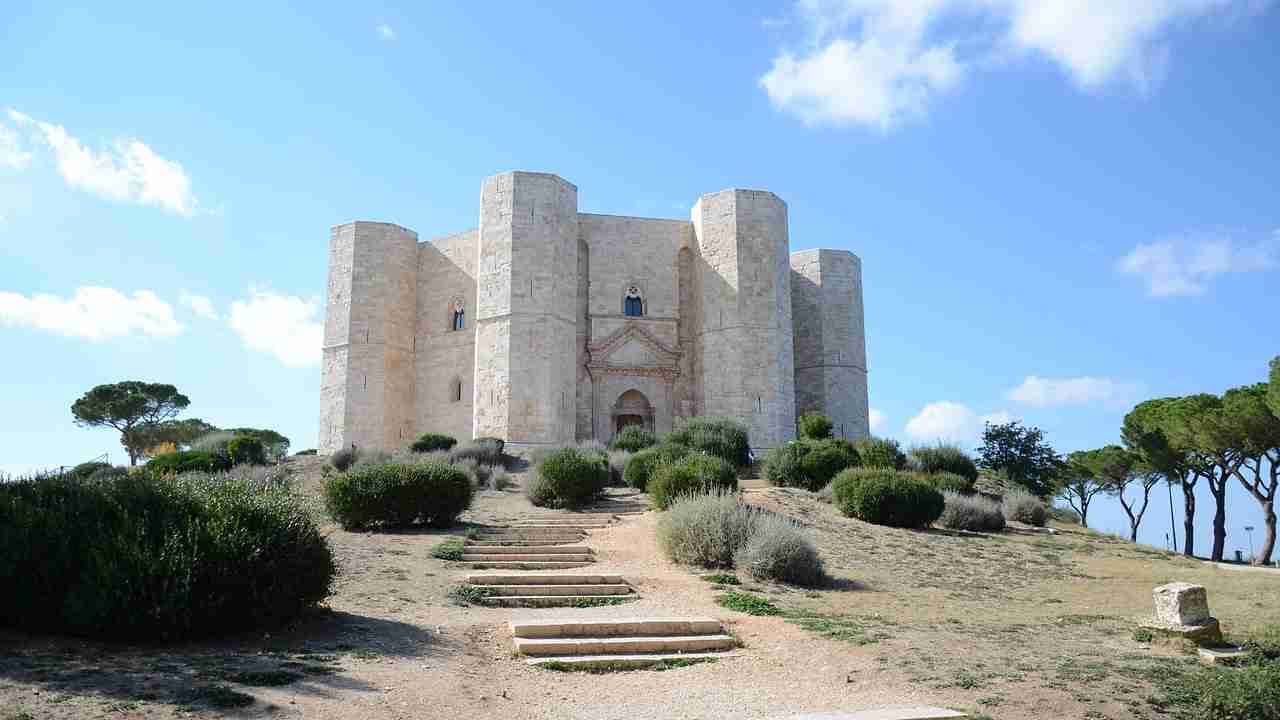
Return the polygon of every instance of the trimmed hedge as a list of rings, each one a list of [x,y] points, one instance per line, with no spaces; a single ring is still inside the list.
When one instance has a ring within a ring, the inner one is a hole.
[[[536,466],[526,488],[526,494],[532,504],[543,507],[574,508],[587,504],[604,492],[609,480],[608,458],[598,451],[569,447],[555,450],[546,455]]]
[[[447,435],[436,433],[423,433],[411,444],[410,449],[414,452],[429,452],[441,450],[450,450],[458,441],[454,438]]]
[[[136,641],[166,640],[239,631],[284,622],[329,595],[336,568],[333,554],[304,501],[282,486],[220,476],[176,479],[140,473],[93,481],[53,476],[0,484],[0,618],[0,624],[79,635]]]
[[[727,490],[732,491],[737,489],[738,483],[736,472],[732,465],[721,458],[703,453],[692,453],[678,460],[659,464],[649,481],[647,490],[658,508],[666,509],[678,498],[685,495],[710,493]]]
[[[839,473],[833,481],[833,492],[835,504],[844,515],[876,524],[907,528],[924,528],[936,521],[944,510],[944,497],[937,490],[907,473],[886,468],[852,468]]]
[[[654,471],[660,464],[680,459],[689,454],[690,450],[685,446],[672,443],[665,443],[660,445],[644,449],[634,453],[628,460],[623,473],[623,478],[626,485],[641,491],[646,491],[651,477]]]
[[[979,477],[979,470],[971,457],[958,447],[949,445],[938,445],[931,447],[919,447],[911,449],[909,453],[915,469],[928,474],[940,473],[944,472],[958,475],[968,479],[970,490]]]
[[[635,425],[624,427],[609,443],[609,449],[635,452],[656,445],[658,441],[655,435],[642,427]]]
[[[908,460],[896,440],[873,437],[861,440],[855,445],[859,458],[859,466],[871,468],[885,468],[901,470],[906,468]]]
[[[229,469],[233,464],[228,456],[202,451],[179,451],[158,455],[151,459],[145,467],[148,473],[158,477],[164,475],[175,475],[191,471],[216,472]]]
[[[690,419],[666,437],[667,442],[679,444],[723,459],[736,467],[743,467],[750,464],[751,458],[748,431],[746,426],[732,419],[711,417],[707,418],[696,417]]]
[[[832,437],[833,423],[829,417],[814,412],[807,412],[799,418],[799,426],[800,436],[805,439],[816,440],[824,440]]]
[[[793,441],[769,450],[764,459],[764,474],[767,481],[776,486],[798,487],[816,492],[832,480],[837,473],[858,463],[857,453],[847,441],[837,439]]]
[[[449,527],[473,501],[474,489],[469,475],[462,469],[446,463],[426,462],[415,464],[390,463],[368,466],[330,477],[325,486],[325,506],[328,513],[346,529],[353,530],[376,525],[393,528],[409,526],[419,522],[432,527]]]

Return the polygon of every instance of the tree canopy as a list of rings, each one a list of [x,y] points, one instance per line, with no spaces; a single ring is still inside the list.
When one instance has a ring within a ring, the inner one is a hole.
[[[1041,498],[1046,498],[1054,494],[1057,489],[1057,481],[1064,464],[1063,458],[1044,440],[1044,432],[1037,427],[1023,427],[1018,420],[1001,424],[986,423],[982,445],[978,451],[979,458],[978,465],[985,469],[1004,472],[1010,480],[1024,487]]]
[[[121,432],[121,443],[129,455],[131,464],[135,464],[145,447],[138,443],[143,439],[132,432],[139,424],[158,424],[174,417],[191,403],[189,399],[177,391],[174,385],[133,381],[125,381],[117,383],[98,385],[87,392],[71,406],[71,410],[77,425],[84,427],[111,427]]]

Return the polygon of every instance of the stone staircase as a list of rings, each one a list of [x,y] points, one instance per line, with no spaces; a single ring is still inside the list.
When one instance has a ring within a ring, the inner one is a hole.
[[[464,581],[484,593],[480,601],[485,605],[503,607],[585,607],[623,602],[638,598],[634,590],[620,575],[586,574],[514,573],[510,574],[470,574]]]
[[[464,544],[461,561],[472,569],[511,570],[550,570],[579,568],[596,562],[593,551],[583,543],[589,531],[608,527],[616,518],[608,513],[566,515],[525,515],[507,524],[488,526],[472,534]]]
[[[724,632],[719,621],[711,618],[631,618],[610,620],[561,618],[550,620],[513,621],[509,623],[516,651],[527,658],[528,664],[573,669],[624,669],[703,660],[727,656],[739,644],[734,637]]]

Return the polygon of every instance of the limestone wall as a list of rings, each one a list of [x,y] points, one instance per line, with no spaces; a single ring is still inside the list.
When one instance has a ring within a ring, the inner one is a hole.
[[[576,422],[576,310],[578,299],[578,220],[576,187],[555,175],[515,172],[489,177],[482,185],[478,248],[476,349],[473,433],[502,437],[513,443],[534,445],[572,441]]]
[[[444,433],[464,442],[472,437],[473,424],[476,292],[477,230],[470,230],[418,244],[417,335],[416,339],[415,372],[417,383],[415,422],[415,434],[426,432]],[[465,320],[463,330],[453,330],[453,309],[456,303],[461,303]]]
[[[321,427],[318,447],[325,453],[355,444],[360,447],[392,448],[401,444],[412,433],[415,386],[412,357],[416,314],[417,266],[417,234],[400,226],[383,223],[357,222],[335,227],[331,232],[321,396]]]
[[[809,250],[791,254],[796,402],[796,415],[811,411],[827,415],[833,420],[836,433],[855,440],[869,436],[867,381],[860,260],[850,252],[835,250]]]
[[[698,370],[705,414],[737,417],[748,425],[753,446],[770,447],[794,437],[795,412],[789,251],[786,204],[770,192],[745,190],[729,190],[702,196],[691,212],[699,255],[696,286],[700,314],[696,342],[699,346]]]

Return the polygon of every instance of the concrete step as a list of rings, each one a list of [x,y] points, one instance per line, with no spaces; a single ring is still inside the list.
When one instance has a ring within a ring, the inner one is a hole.
[[[544,545],[510,546],[474,545],[468,544],[464,546],[464,553],[469,555],[474,554],[494,555],[521,554],[539,555],[544,554],[589,555],[593,551],[586,545]]]
[[[481,586],[492,596],[561,596],[565,595],[578,596],[613,595],[626,595],[632,592],[631,586],[624,584],[608,584],[593,583],[589,584],[523,585],[487,585]]]
[[[631,593],[620,595],[593,595],[589,596],[575,595],[558,595],[494,596],[485,597],[481,600],[485,605],[497,607],[528,608],[563,607],[573,607],[583,604],[610,602],[620,603],[635,600],[639,598],[638,594]]]
[[[555,570],[574,569],[584,567],[594,563],[594,560],[580,561],[508,561],[477,560],[468,561],[471,569],[508,570]]]
[[[659,653],[637,654],[595,655],[550,656],[541,656],[526,660],[527,664],[535,666],[552,666],[568,670],[577,669],[585,670],[598,669],[639,669],[665,663],[694,661],[732,657],[731,653],[713,652],[703,653]]]
[[[736,641],[732,636],[724,634],[708,635],[654,636],[626,636],[591,638],[514,638],[515,649],[521,654],[541,656],[552,655],[605,655],[651,653],[678,653],[720,651],[730,650],[736,648]]]
[[[481,585],[576,585],[599,584],[616,585],[625,584],[625,580],[620,575],[612,574],[571,574],[526,573],[522,574],[473,574],[466,576],[465,581],[470,584]]]
[[[489,526],[509,531],[528,530],[556,530],[579,531],[608,528],[610,523],[590,523],[586,522],[564,523],[544,523],[526,521],[502,526]]]
[[[683,618],[669,617],[639,617],[616,620],[607,619],[591,620],[570,618],[513,620],[508,625],[514,638],[538,638],[640,636],[710,635],[723,633],[720,620],[704,617]]]
[[[589,553],[472,553],[465,550],[461,560],[469,562],[520,561],[534,562],[539,561],[576,562],[594,562],[594,556]]]
[[[510,529],[497,529],[479,532],[474,535],[475,539],[483,540],[508,538],[515,539],[563,538],[582,539],[587,533],[579,529],[545,528],[512,528]]]

